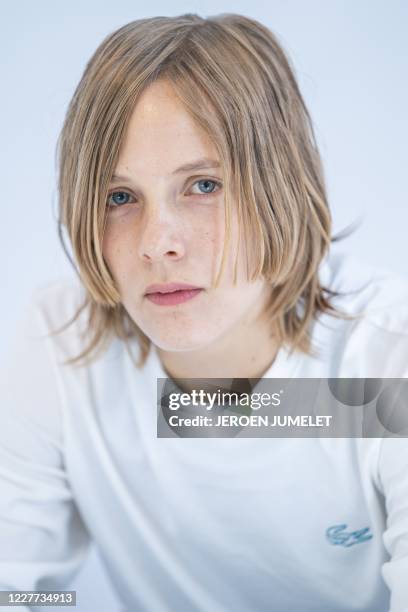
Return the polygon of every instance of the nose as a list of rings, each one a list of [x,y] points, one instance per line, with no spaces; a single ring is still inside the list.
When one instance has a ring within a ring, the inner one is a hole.
[[[173,212],[160,210],[158,206],[156,210],[150,210],[146,217],[142,230],[138,237],[138,252],[140,257],[143,262],[150,263],[158,262],[164,259],[168,259],[176,261],[182,258],[185,253],[185,236],[179,220]]]

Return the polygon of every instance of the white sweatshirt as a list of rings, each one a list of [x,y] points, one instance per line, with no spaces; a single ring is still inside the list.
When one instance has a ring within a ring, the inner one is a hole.
[[[79,352],[82,319],[58,336],[39,337],[68,319],[83,296],[76,280],[64,279],[36,291],[0,381],[0,590],[64,589],[82,565],[94,540],[124,608],[132,612],[284,612],[399,612],[408,611],[408,438],[232,438],[157,438],[156,377],[166,377],[155,349],[142,370],[137,371],[120,341],[116,339],[98,360],[85,368],[62,367],[58,362]],[[358,264],[353,258],[333,254],[321,264],[321,280],[333,289],[363,288],[334,302],[349,312],[368,311],[362,320],[346,321],[324,316],[314,325],[313,336],[323,350],[317,359],[282,349],[264,377],[408,377],[408,281]],[[349,536],[364,529],[365,538]],[[325,536],[331,526],[333,538]]]

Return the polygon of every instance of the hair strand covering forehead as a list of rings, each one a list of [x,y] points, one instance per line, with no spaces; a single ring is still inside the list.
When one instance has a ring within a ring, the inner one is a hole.
[[[108,340],[117,337],[124,340],[129,350],[129,340],[136,338],[139,349],[138,367],[144,364],[151,342],[131,319],[122,304],[118,288],[103,257],[102,245],[106,218],[106,200],[109,185],[132,112],[143,91],[157,79],[166,79],[196,123],[211,139],[219,153],[225,182],[225,213],[226,237],[221,265],[214,282],[217,287],[224,269],[230,237],[231,205],[237,208],[241,241],[247,257],[247,273],[251,280],[261,277],[271,285],[270,302],[265,313],[279,342],[312,354],[309,329],[312,320],[325,311],[335,316],[346,316],[330,303],[329,298],[338,294],[320,286],[317,270],[331,243],[331,220],[322,168],[311,119],[300,92],[289,60],[274,34],[259,21],[237,14],[224,13],[206,18],[188,13],[174,17],[160,16],[132,21],[106,37],[89,60],[68,107],[57,148],[59,211],[59,233],[63,246],[85,289],[86,299],[72,319],[54,333],[62,331],[86,309],[88,344],[81,353],[66,362],[74,364],[89,360],[102,351]],[[64,232],[68,235],[72,258],[64,242]]]

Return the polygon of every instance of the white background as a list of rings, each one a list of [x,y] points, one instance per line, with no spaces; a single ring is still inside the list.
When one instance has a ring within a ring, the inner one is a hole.
[[[6,359],[8,347],[32,290],[62,276],[73,274],[58,241],[56,229],[57,192],[54,155],[56,142],[67,105],[86,63],[102,38],[127,22],[143,17],[196,12],[203,16],[225,12],[239,13],[258,19],[273,30],[292,60],[301,90],[311,114],[325,169],[335,233],[355,220],[361,220],[358,230],[338,248],[356,254],[369,263],[385,266],[408,278],[408,189],[407,185],[408,101],[408,2],[403,0],[307,0],[300,0],[173,2],[149,1],[146,11],[146,3],[127,0],[71,0],[67,3],[42,0],[35,2],[2,3],[0,33],[3,64],[1,96],[1,184],[0,249],[2,272],[0,314],[0,359]],[[94,550],[72,587],[77,589],[78,610],[106,612],[119,609],[98,557]]]

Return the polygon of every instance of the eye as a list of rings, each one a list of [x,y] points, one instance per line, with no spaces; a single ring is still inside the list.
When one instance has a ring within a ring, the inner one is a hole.
[[[195,193],[192,195],[211,195],[217,191],[222,187],[222,184],[218,181],[213,180],[205,178],[195,182],[192,186],[199,185],[199,189],[203,189],[204,190],[200,193]],[[216,189],[213,188],[215,187]]]
[[[128,199],[133,197],[128,192],[124,191],[114,191],[109,194],[107,202],[107,206],[113,208],[117,208],[124,205],[130,203]]]
[[[120,190],[111,192],[108,196],[107,205],[110,209],[114,208],[118,208],[125,205],[130,203],[134,203],[134,197],[126,191]],[[205,179],[201,179],[193,183],[193,187],[198,184],[200,190],[203,190],[199,193],[193,193],[193,195],[204,195],[202,196],[211,195],[220,189],[221,189],[222,185],[219,181],[212,180],[207,178]]]

